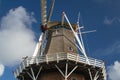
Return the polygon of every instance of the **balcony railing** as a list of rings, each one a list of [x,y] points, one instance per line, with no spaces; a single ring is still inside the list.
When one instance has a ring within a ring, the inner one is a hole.
[[[87,58],[82,55],[72,53],[68,53],[63,52],[59,53],[47,55],[36,57],[29,57],[23,60],[16,70],[14,72],[15,77],[19,76],[20,72],[21,74],[23,70],[33,64],[38,64],[46,62],[47,63],[54,61],[57,61],[58,62],[62,60],[67,60],[76,61],[74,62],[85,64],[90,65],[96,67],[102,68],[103,70],[103,74],[104,78],[106,75],[104,62],[101,60],[96,59],[88,57],[88,59],[90,63],[90,64],[87,63]]]

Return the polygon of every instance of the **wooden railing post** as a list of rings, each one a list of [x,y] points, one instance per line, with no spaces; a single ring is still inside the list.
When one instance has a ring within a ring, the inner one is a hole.
[[[59,63],[59,53],[57,53],[56,56],[57,59],[57,63]]]
[[[46,55],[46,62],[48,65],[48,55]]]

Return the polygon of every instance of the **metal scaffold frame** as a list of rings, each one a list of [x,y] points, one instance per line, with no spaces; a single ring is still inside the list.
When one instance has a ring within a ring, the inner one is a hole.
[[[75,66],[68,74],[68,63],[66,63],[65,69],[65,73],[63,73],[61,69],[56,65],[55,66],[64,78],[66,80],[67,80],[68,77],[76,70],[78,66]]]
[[[35,75],[33,70],[31,66],[30,68],[31,74],[30,72],[26,72],[32,80],[37,80],[40,73],[42,69],[42,67],[41,65],[38,71],[37,75]]]

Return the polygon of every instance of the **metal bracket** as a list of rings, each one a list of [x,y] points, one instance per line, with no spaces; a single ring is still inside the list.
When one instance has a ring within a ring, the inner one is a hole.
[[[91,71],[89,70],[91,69],[88,69],[90,77],[90,80],[97,80],[99,77],[98,72],[99,72],[98,70],[93,78]]]
[[[38,77],[42,69],[42,66],[41,66],[36,76],[35,75],[33,70],[32,67],[30,68],[32,75],[28,72],[27,73],[30,77],[32,80],[37,80]]]
[[[78,66],[75,66],[69,73],[68,75],[68,63],[66,63],[66,67],[65,72],[64,74],[61,69],[56,65],[55,66],[61,74],[65,79],[66,80],[67,80],[67,79],[75,70]]]

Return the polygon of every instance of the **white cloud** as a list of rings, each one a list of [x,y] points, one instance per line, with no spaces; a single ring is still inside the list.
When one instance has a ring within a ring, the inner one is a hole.
[[[120,80],[120,62],[116,61],[115,60],[114,65],[109,66],[108,69],[108,78],[111,80]]]
[[[118,41],[116,42],[115,43],[111,45],[107,48],[104,50],[103,49],[103,53],[106,53],[107,55],[111,54],[115,54],[120,53],[120,42]]]
[[[120,52],[120,41],[116,41],[116,42],[112,44],[107,47],[102,49],[97,49],[99,50],[95,51],[95,53],[100,53],[99,57],[100,55],[103,56],[104,55],[105,56],[119,54]],[[99,54],[95,54],[97,55]]]
[[[17,62],[21,60],[22,57],[27,56],[31,56],[33,53],[35,46],[36,43],[34,39],[35,39],[34,33],[31,29],[32,23],[36,21],[35,20],[33,16],[34,15],[29,14],[26,10],[26,9],[20,6],[20,7],[13,9],[10,10],[8,14],[1,19],[0,32],[0,61],[6,65],[12,64],[16,64]]]
[[[3,75],[4,71],[4,65],[0,63],[0,77]]]
[[[115,18],[109,19],[106,17],[105,16],[104,23],[104,24],[109,25],[113,24],[113,23],[116,19]]]
[[[114,17],[110,19],[111,18],[105,17],[104,22],[104,24],[108,25],[112,25],[114,23],[120,23],[120,18],[118,17]]]

